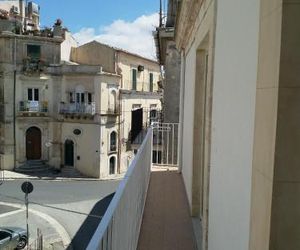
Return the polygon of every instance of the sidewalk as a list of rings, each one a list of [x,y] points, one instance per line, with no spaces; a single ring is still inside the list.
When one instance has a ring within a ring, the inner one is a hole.
[[[193,230],[192,221],[189,212],[188,203],[182,178],[181,174],[179,174],[177,168],[164,166],[153,166],[146,201],[137,250],[150,250],[154,249],[165,250],[196,250],[196,243]]]
[[[51,173],[47,173],[30,174],[25,174],[7,170],[4,170],[4,180],[13,180],[22,179],[27,180],[25,179],[41,180],[62,181],[101,181],[106,180],[104,181],[111,180],[122,179],[124,175],[125,174],[122,174],[118,175],[113,178],[109,178],[101,179],[83,176],[72,176],[72,174],[67,174],[57,173],[59,174]]]

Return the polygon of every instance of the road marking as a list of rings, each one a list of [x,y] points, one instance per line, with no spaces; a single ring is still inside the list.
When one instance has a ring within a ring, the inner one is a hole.
[[[25,211],[23,209],[19,209],[14,211],[13,211],[1,214],[0,213],[0,218],[1,218],[12,215]]]
[[[69,246],[71,242],[70,236],[69,235],[63,226],[56,220],[50,216],[42,212],[29,208],[28,211],[40,217],[48,222],[57,232],[61,237],[64,246]],[[22,211],[26,210],[25,209],[24,205],[21,205],[13,203],[0,202],[0,205],[9,206],[17,208]]]

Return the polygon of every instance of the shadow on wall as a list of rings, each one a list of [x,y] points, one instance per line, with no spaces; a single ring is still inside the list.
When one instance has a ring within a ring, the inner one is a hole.
[[[70,245],[67,249],[68,250],[79,250],[86,249],[87,246],[91,239],[101,220],[99,217],[103,216],[107,209],[114,195],[114,193],[112,193],[101,200],[95,204],[95,205],[90,212],[88,217],[85,220],[73,238]]]

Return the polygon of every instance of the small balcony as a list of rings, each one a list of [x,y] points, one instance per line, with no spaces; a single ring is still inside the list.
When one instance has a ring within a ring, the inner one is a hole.
[[[136,249],[140,250],[153,249],[181,249],[196,250],[196,242],[189,210],[187,198],[182,177],[178,170],[178,160],[176,155],[173,164],[166,162],[162,164],[153,164],[152,153],[154,148],[153,141],[153,130],[164,130],[165,126],[155,127],[157,128],[149,128],[140,147],[123,180],[120,184],[107,210],[86,249],[91,250],[97,249],[102,250],[125,250]],[[177,143],[178,139],[174,139],[173,142]],[[162,159],[168,159],[168,157],[162,157]],[[171,146],[173,149],[178,147]],[[177,132],[174,137],[178,136]]]
[[[24,116],[45,116],[48,112],[48,101],[20,101],[19,104],[19,113]]]
[[[93,102],[88,104],[84,103],[62,103],[60,104],[59,113],[65,115],[87,115],[94,116],[96,112],[95,109],[95,102]]]

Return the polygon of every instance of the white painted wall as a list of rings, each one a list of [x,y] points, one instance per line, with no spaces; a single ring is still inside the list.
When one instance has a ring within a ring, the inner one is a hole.
[[[187,189],[187,194],[190,207],[192,203],[192,182],[193,168],[192,170],[193,164],[193,135],[194,105],[195,75],[196,49],[194,48],[185,56],[185,97],[183,101],[184,109],[183,116],[184,124],[184,128],[182,136],[183,153],[182,158],[182,172],[184,180],[186,191]]]
[[[71,55],[71,51],[72,47],[78,47],[78,43],[77,42],[70,32],[65,31],[65,39],[61,44],[61,60],[64,61],[71,61],[70,59]]]
[[[244,250],[249,248],[250,210],[252,166],[252,155],[254,124],[255,100],[257,73],[258,49],[259,21],[259,0],[242,0],[238,1],[229,0],[227,1],[218,1],[215,49],[214,78],[212,122],[212,135],[209,208],[209,222],[208,245],[209,250]]]

